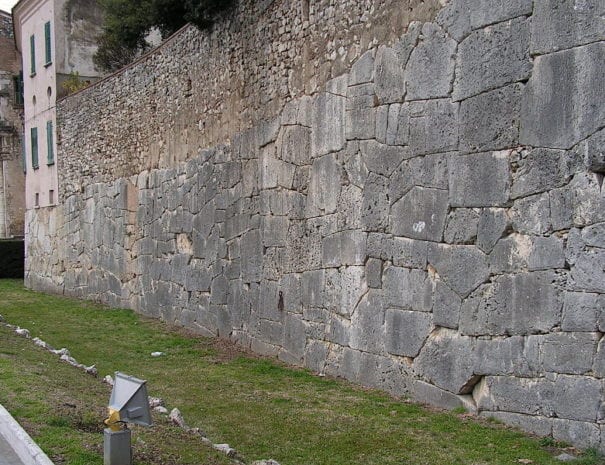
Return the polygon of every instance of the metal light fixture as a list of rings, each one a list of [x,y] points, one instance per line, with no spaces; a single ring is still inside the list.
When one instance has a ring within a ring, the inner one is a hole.
[[[132,465],[131,432],[127,427],[127,423],[132,423],[144,426],[151,426],[152,422],[148,401],[146,381],[135,378],[116,371],[115,379],[108,407],[109,416],[104,422],[107,427],[104,431],[104,465]]]

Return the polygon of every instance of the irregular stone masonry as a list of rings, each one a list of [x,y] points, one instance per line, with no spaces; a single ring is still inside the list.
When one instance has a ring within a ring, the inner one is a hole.
[[[605,68],[605,37],[599,21],[605,7],[598,1],[525,1],[451,0],[431,19],[399,26],[397,41],[368,42],[351,66],[323,84],[289,96],[278,113],[262,120],[259,105],[248,129],[223,128],[231,139],[211,144],[197,128],[200,119],[191,117],[166,84],[185,78],[183,70],[202,58],[193,48],[183,47],[176,55],[177,44],[199,43],[201,35],[188,28],[169,45],[123,72],[59,104],[63,205],[28,212],[27,285],[126,307],[214,336],[223,337],[288,362],[444,407],[457,406],[580,446],[605,448],[605,203],[603,189],[605,128],[605,92],[600,71]],[[241,88],[243,106],[253,101],[246,97],[256,82]],[[144,161],[161,140],[162,157]],[[290,3],[284,2],[268,9],[271,19]],[[138,114],[150,130],[138,133]],[[193,82],[204,82],[209,76],[190,74]],[[196,108],[211,104],[209,100],[197,100]],[[145,99],[157,95],[158,107]]]

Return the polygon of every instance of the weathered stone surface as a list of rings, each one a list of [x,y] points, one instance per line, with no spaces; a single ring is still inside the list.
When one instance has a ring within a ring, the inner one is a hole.
[[[443,234],[448,205],[447,191],[434,189],[427,189],[419,187],[414,187],[411,191],[399,200],[392,206],[390,219],[391,223],[390,231],[397,236],[402,236],[415,239],[440,241]]]
[[[481,251],[472,246],[453,246],[440,244],[438,245],[431,245],[429,249],[428,262],[434,267],[440,278],[444,280],[452,290],[458,293],[461,297],[465,297],[482,283],[485,282],[489,274],[486,257]]]
[[[383,264],[382,260],[374,258],[369,258],[366,262],[365,267],[365,271],[368,288],[372,288],[377,289],[382,287],[382,278]]]
[[[395,50],[381,45],[376,52],[374,76],[375,90],[380,104],[388,103],[401,102],[405,93],[404,70],[405,63],[401,62],[399,56]]]
[[[410,102],[410,143],[409,147],[411,152],[418,155],[425,154],[447,152],[458,149],[458,135],[459,131],[458,122],[458,104],[452,102],[448,99],[432,99],[434,100]]]
[[[509,226],[509,220],[505,209],[488,208],[482,210],[477,229],[477,239],[476,244],[484,253],[489,253],[497,242],[505,233]]]
[[[354,313],[351,318],[351,329],[349,346],[354,349],[377,354],[384,351],[384,335],[385,311],[379,295],[374,292],[370,291],[361,300]]]
[[[282,246],[286,245],[289,222],[288,218],[283,216],[263,216],[261,220],[261,227],[263,244],[265,247],[278,246]]]
[[[470,16],[471,27],[474,29],[521,16],[532,14],[533,4],[532,0],[511,0],[494,2],[490,0],[466,0],[468,3],[468,9]]]
[[[584,252],[577,258],[575,264],[571,269],[570,283],[573,290],[590,292],[605,293],[605,249],[592,249]]]
[[[432,327],[432,317],[430,313],[403,310],[393,309],[387,309],[385,323],[386,351],[391,354],[412,357],[417,356],[422,346]]]
[[[517,335],[549,332],[552,328],[560,323],[562,307],[562,297],[556,285],[560,278],[554,272],[544,271],[543,272],[521,273],[513,275],[505,275],[495,278],[488,284],[484,284],[466,300],[462,304],[460,319],[460,330],[462,334],[475,335]]]
[[[411,53],[405,69],[406,100],[424,100],[437,98],[448,97],[451,90],[454,75],[456,42],[447,36],[441,28],[433,23],[424,23],[422,30],[422,34],[418,43]],[[432,77],[427,80],[427,76]]]
[[[550,236],[546,237],[533,237],[531,241],[531,251],[527,259],[527,266],[530,271],[563,268],[565,267],[565,257],[563,240],[555,236]]]
[[[474,243],[477,236],[477,232],[479,220],[479,214],[476,209],[456,208],[451,211],[447,218],[444,236],[445,243],[454,244],[470,244]]]
[[[600,443],[600,431],[598,425],[593,424],[581,421],[577,421],[562,419],[552,419],[553,428],[552,434],[557,440],[576,445],[582,448],[598,448]]]
[[[584,165],[587,170],[598,173],[605,173],[605,128],[596,133],[580,143],[575,147],[574,152],[584,161]]]
[[[548,436],[552,434],[552,421],[543,417],[539,416],[521,414],[509,412],[489,411],[483,411],[479,413],[479,417],[492,418],[501,421],[507,424],[538,435],[541,436]]]
[[[486,382],[489,394],[481,398],[478,405],[479,409],[492,410],[497,402],[500,409],[506,411],[533,415],[540,414],[548,417],[557,416],[558,418],[575,419],[583,421],[596,421],[600,403],[601,384],[599,380],[565,375],[559,375],[552,379],[544,379],[518,378],[501,376],[497,377],[486,377]]]
[[[441,326],[454,329],[458,328],[459,318],[462,301],[459,295],[455,292],[446,284],[440,280],[436,280],[433,305],[433,321],[436,326]]]
[[[484,206],[489,207],[505,205],[509,199],[510,180],[508,159],[509,151],[485,153],[450,157],[449,164],[450,201],[452,206],[467,207],[479,207]]]
[[[532,69],[532,65],[529,55],[529,25],[530,21],[523,17],[511,20],[473,32],[459,45],[457,52],[456,76],[452,96],[454,100],[461,100],[511,83],[528,79]]]
[[[390,255],[389,257],[395,266],[399,266],[409,268],[426,269],[428,254],[428,242],[400,237],[394,237],[391,242]]]
[[[243,234],[241,245],[242,265],[242,277],[245,282],[260,281],[260,279],[262,268],[262,244],[260,231],[254,230]]]
[[[601,181],[598,174],[582,172],[576,174],[568,186],[571,193],[571,205],[573,225],[578,227],[603,222],[605,221],[605,195],[601,190]]]
[[[479,379],[474,373],[474,359],[472,355],[472,339],[458,335],[455,331],[442,328],[435,331],[430,335],[420,353],[414,361],[414,370],[426,380],[439,387],[455,394],[468,394]]]
[[[548,194],[538,194],[531,196],[515,200],[513,207],[510,211],[512,225],[514,230],[521,233],[539,235],[545,234],[551,231],[552,227],[550,213],[550,200]]]
[[[595,375],[600,378],[605,378],[605,338],[601,337],[598,346],[598,350],[594,357],[594,364],[592,368]]]
[[[280,158],[284,161],[297,165],[301,165],[308,164],[311,156],[311,130],[307,127],[295,125],[297,126],[285,126],[282,130],[278,144],[280,153]]]
[[[308,193],[306,209],[305,211],[307,216],[318,216],[322,214],[334,213],[337,209],[337,202],[341,187],[341,181],[342,169],[334,154],[329,154],[314,160],[311,171],[311,176]]]
[[[567,0],[559,2],[555,0],[544,0],[534,4],[534,13],[532,19],[531,42],[531,54],[543,54],[569,48],[603,39],[603,27],[602,18],[605,13],[605,5],[598,0],[587,0],[582,2]]]
[[[599,339],[596,333],[554,333],[546,336],[541,343],[541,348],[543,368],[545,371],[566,374],[585,374],[591,371],[593,367],[593,361]]]
[[[601,129],[605,123],[605,107],[594,103],[605,100],[605,89],[600,85],[602,70],[605,65],[605,43],[598,42],[593,44],[538,57],[534,61],[534,70],[526,88],[522,108],[520,143],[527,145],[554,148],[569,149],[583,139]]]
[[[349,74],[349,85],[351,86],[371,82],[374,80],[374,67],[375,69],[374,59],[376,51],[373,49],[364,53],[353,65]]]
[[[452,0],[445,5],[445,7],[440,10],[436,18],[436,22],[444,28],[452,38],[459,42],[461,42],[471,31],[471,25],[469,11],[471,11],[468,4],[468,0]]]
[[[599,294],[579,292],[566,292],[564,302],[561,326],[562,331],[595,331],[599,328],[598,321],[598,316],[602,314],[605,319],[605,298]]]
[[[302,286],[302,302],[304,307],[321,307],[323,303],[324,270],[316,270],[312,271],[307,271],[303,273],[301,282]]]
[[[384,231],[387,227],[390,207],[389,198],[389,187],[388,178],[378,175],[374,173],[370,173],[366,181],[362,196],[361,210],[359,210],[359,202],[352,206],[360,212],[361,218],[361,223],[366,231]]]
[[[340,150],[344,147],[345,141],[345,98],[334,94],[326,93],[321,93],[316,97],[313,108],[313,119],[311,143],[311,148],[312,158]]]
[[[388,176],[395,170],[403,160],[409,156],[407,151],[404,147],[389,146],[372,141],[362,141],[360,145],[363,161],[368,170],[377,174]]]
[[[399,104],[395,103],[390,105],[389,106],[386,115],[386,127],[384,130],[383,140],[379,140],[378,131],[376,137],[377,141],[391,145],[398,145],[402,146],[408,144],[410,127],[409,120],[409,105],[405,104]]]
[[[482,152],[492,150],[497,150],[517,146],[519,138],[519,127],[521,116],[521,109],[523,84],[513,84],[502,88],[486,92],[467,99],[460,103],[460,151],[465,152]],[[540,144],[528,144],[532,145],[542,145]]]
[[[599,223],[589,226],[585,227],[582,231],[582,237],[583,241],[586,245],[590,247],[605,248],[605,223]]]
[[[322,262],[325,267],[338,267],[344,265],[363,265],[366,255],[366,246],[367,234],[359,231],[344,231],[329,236],[324,239],[322,245]]]
[[[427,272],[420,270],[410,270],[406,268],[394,267],[392,266],[385,269],[383,273],[383,287],[384,293],[383,298],[387,306],[406,310],[410,310],[424,312],[430,312],[432,307],[434,284]]]
[[[513,180],[511,190],[511,198],[517,198],[543,192],[555,188],[560,187],[568,183],[574,173],[575,167],[575,157],[565,151],[544,149],[535,149],[522,154],[516,162],[517,168],[513,175]]]
[[[524,350],[524,341],[522,336],[513,336],[504,338],[490,339],[477,339],[474,349],[474,354],[476,359],[475,372],[480,375],[522,375],[527,371]]]
[[[440,408],[451,410],[462,407],[466,408],[468,411],[468,403],[465,398],[468,396],[455,395],[448,391],[439,388],[431,384],[415,379],[411,386],[411,393],[414,400],[418,402],[436,406]]]

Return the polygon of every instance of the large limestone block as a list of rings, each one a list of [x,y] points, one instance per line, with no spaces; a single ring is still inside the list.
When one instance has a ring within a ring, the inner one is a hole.
[[[505,376],[487,377],[485,389],[486,393],[479,399],[478,406],[480,410],[499,410],[524,414],[539,415],[575,420],[596,422],[602,399],[602,381],[593,378],[562,375],[558,375],[552,378],[520,378]]]
[[[490,339],[477,339],[475,347],[476,364],[475,369],[476,373],[482,375],[519,375],[527,372],[527,363],[525,358],[524,349],[525,342],[523,336],[513,336],[504,338]]]
[[[423,27],[419,42],[413,50],[406,65],[405,74],[406,100],[424,100],[437,98],[448,97],[451,91],[455,64],[456,42],[447,36],[443,30],[435,23],[425,23]]]
[[[470,20],[472,29],[480,28],[490,24],[498,23],[509,19],[532,14],[533,4],[532,0],[465,0],[468,5],[468,10],[470,14]]]
[[[460,100],[515,82],[529,78],[532,69],[532,65],[529,55],[529,21],[525,18],[518,18],[472,32],[459,46],[457,53],[456,76],[452,95],[454,100]]]
[[[531,54],[544,54],[570,48],[604,39],[604,33],[603,18],[605,14],[605,4],[600,0],[541,0],[534,3],[534,10],[532,18],[531,43]]]
[[[419,355],[414,359],[414,371],[425,380],[439,387],[455,394],[467,394],[471,392],[478,379],[474,372],[473,342],[471,338],[462,336],[449,329],[441,328],[433,331],[425,343]]]
[[[590,292],[605,293],[605,249],[598,249],[596,248],[587,250],[579,255],[571,269],[571,286],[572,290]]]
[[[589,448],[603,448],[600,436],[600,430],[599,425],[590,422],[569,420],[565,419],[552,419],[552,436],[556,439],[568,443],[573,444],[577,447],[588,449]]]
[[[547,335],[540,344],[543,370],[549,372],[580,375],[589,373],[593,368],[593,363],[594,355],[597,351],[597,345],[599,340],[598,333],[555,333]]]
[[[446,284],[441,280],[437,280],[435,286],[435,291],[433,297],[433,321],[436,326],[440,326],[454,329],[458,328],[460,311],[462,300],[459,295],[455,292]]]
[[[354,313],[351,318],[350,347],[361,351],[379,354],[384,352],[385,311],[382,300],[377,292],[369,291],[361,300]]]
[[[389,185],[388,178],[378,175],[374,173],[370,173],[366,182],[362,193],[361,216],[361,220],[364,230],[369,231],[384,231],[388,225],[388,218],[390,206],[389,197]],[[358,202],[353,208],[359,210]]]
[[[434,287],[434,283],[426,271],[403,268],[391,266],[384,271],[383,281],[384,299],[388,307],[393,307],[408,310],[424,312],[430,312],[432,308]]]
[[[329,93],[321,93],[316,98],[313,107],[313,113],[311,145],[311,152],[313,157],[315,157],[340,150],[344,147],[346,141],[345,134],[345,108],[346,98],[342,96]]]
[[[452,210],[448,216],[444,237],[445,242],[452,244],[472,244],[476,240],[479,217],[478,209],[457,208]]]
[[[360,231],[352,230],[354,231],[345,231],[336,233],[325,238],[322,244],[322,264],[326,267],[337,267],[345,265],[363,265],[366,257],[366,246],[367,234]]]
[[[296,125],[282,127],[282,131],[278,140],[278,149],[282,160],[297,165],[302,165],[309,164],[311,153],[311,130],[307,127]]]
[[[390,176],[393,171],[398,167],[403,160],[410,157],[409,151],[403,147],[385,145],[372,140],[370,141],[364,141],[360,143],[360,148],[363,162],[369,171],[385,176]]]
[[[524,84],[517,83],[471,97],[461,102],[460,111],[460,150],[464,152],[481,152],[504,149],[518,145],[521,102]]]
[[[387,103],[401,102],[405,93],[404,72],[404,64],[395,50],[381,45],[376,52],[374,77],[376,95],[380,104]]]
[[[558,284],[560,277],[553,271],[540,271],[536,272],[497,276],[489,283],[481,286],[463,302],[460,317],[460,333],[471,335],[522,335],[548,332],[561,323],[562,299]]]
[[[479,220],[477,232],[477,239],[476,244],[484,253],[490,253],[500,238],[502,238],[506,231],[509,225],[509,220],[505,209],[495,208],[487,208],[482,210]]]
[[[594,133],[605,125],[605,105],[599,104],[605,101],[605,87],[602,83],[602,71],[605,67],[605,41],[596,43],[537,57],[534,63],[534,70],[525,91],[522,108],[520,143],[540,147],[569,149],[582,140]]]
[[[601,332],[605,326],[599,328],[599,315],[605,323],[605,296],[601,294],[580,292],[566,292],[564,301],[562,322],[560,327],[564,331],[596,331],[598,328]]]
[[[409,106],[410,122],[409,148],[411,153],[418,155],[436,153],[442,153],[458,149],[458,134],[459,130],[458,117],[458,110],[459,104],[453,102],[449,99],[432,99],[425,101],[412,101]]]
[[[314,160],[311,170],[306,209],[306,217],[312,217],[336,212],[341,188],[342,167],[334,154],[328,154]]]
[[[516,198],[543,192],[555,188],[565,185],[572,177],[578,165],[578,160],[572,153],[559,150],[542,149],[538,148],[526,152],[522,152],[516,162],[517,168],[513,175],[513,180],[511,188],[511,197]]]
[[[477,248],[473,246],[455,246],[440,244],[430,244],[428,254],[428,261],[435,269],[440,278],[453,290],[461,296],[465,297],[487,279],[489,275],[489,269],[487,263],[487,256]]]
[[[393,309],[387,309],[386,314],[385,326],[386,340],[386,351],[391,354],[410,357],[416,357],[418,354],[432,328],[432,318],[430,313]]]
[[[241,241],[242,275],[244,282],[259,282],[261,277],[263,252],[262,237],[259,230],[253,230],[244,234]]]
[[[391,232],[395,235],[415,239],[438,241],[442,239],[448,208],[448,196],[447,191],[443,190],[415,187],[392,206],[391,217]]]

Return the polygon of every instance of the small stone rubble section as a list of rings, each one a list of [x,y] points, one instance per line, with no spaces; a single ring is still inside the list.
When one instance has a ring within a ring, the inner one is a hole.
[[[187,47],[167,62],[163,50],[144,61],[60,105],[63,204],[56,209],[28,211],[28,257],[26,281],[31,287],[125,306],[209,336],[218,336],[291,363],[443,407],[459,407],[582,447],[605,448],[605,205],[604,191],[605,95],[605,38],[601,23],[603,1],[528,1],[450,0],[433,18],[399,25],[397,39],[351,45],[355,59],[340,72],[301,93],[293,92],[276,113],[252,118],[250,125],[233,129],[222,143],[210,144],[195,129],[211,119],[189,116],[165,78],[185,76],[185,69],[204,86],[208,78],[187,65],[199,58]],[[134,123],[143,88],[150,108],[163,93],[172,95],[161,132],[153,123],[141,133]],[[146,138],[162,143],[162,164],[156,162]],[[188,29],[169,48],[181,40],[197,40]],[[196,100],[196,107],[212,106],[213,99]],[[325,37],[336,38],[339,32],[326,28]],[[253,83],[240,91],[255,93]],[[125,171],[122,160],[133,160]]]
[[[86,373],[96,377],[98,373],[95,365],[87,366],[77,362],[75,358],[71,357],[68,349],[64,348],[56,350],[52,348],[49,344],[37,337],[32,339],[29,330],[15,326],[5,322],[2,316],[0,314],[0,323],[6,327],[14,331],[18,335],[27,339],[31,339],[35,345],[42,348],[55,355],[59,356],[60,360],[86,372]]]

